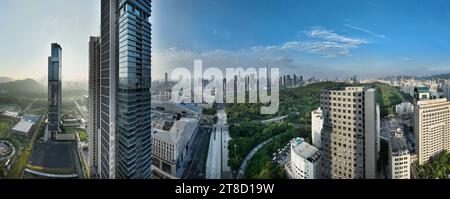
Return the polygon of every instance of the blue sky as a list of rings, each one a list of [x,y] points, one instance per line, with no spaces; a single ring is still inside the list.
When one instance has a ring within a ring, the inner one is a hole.
[[[48,64],[48,57],[50,54],[50,43],[57,42],[63,47],[63,80],[87,80],[88,64],[88,48],[89,36],[99,34],[100,14],[100,1],[92,0],[1,0],[0,25],[0,76],[4,76],[11,77],[15,79],[32,78],[39,79],[46,76]]]
[[[355,74],[362,77],[376,77],[401,74],[412,75],[424,75],[450,73],[450,1],[445,0],[260,0],[153,0],[153,46],[152,65],[153,79],[162,79],[164,72],[168,72],[177,67],[193,67],[193,59],[203,59],[205,67],[279,67],[283,73],[293,72],[307,76],[329,77],[330,78],[351,76]],[[88,68],[88,46],[89,36],[99,34],[100,0],[2,0],[0,16],[0,76],[7,76],[19,79],[28,77],[41,78],[47,74],[47,58],[50,53],[50,43],[57,42],[63,46],[63,75],[65,80],[86,80]]]
[[[153,4],[153,68],[155,75],[177,67],[189,67],[193,65],[193,59],[202,58],[206,67],[258,67],[262,66],[279,67],[284,73],[295,72],[310,76],[335,77],[343,77],[355,74],[364,77],[376,77],[401,74],[420,75],[450,73],[450,1],[442,0],[365,0],[239,0],[168,0],[160,1],[156,0]]]

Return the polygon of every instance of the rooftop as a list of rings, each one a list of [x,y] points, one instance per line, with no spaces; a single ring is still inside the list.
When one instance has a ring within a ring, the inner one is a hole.
[[[296,138],[291,141],[292,148],[295,153],[301,157],[308,160],[309,161],[314,163],[315,162],[319,159],[320,155],[320,151],[318,149],[304,141],[304,139],[300,138]]]
[[[400,129],[395,130],[391,131],[391,137],[390,142],[393,154],[394,153],[409,153],[405,137],[404,136],[403,131]]]
[[[164,141],[170,143],[176,144],[179,140],[185,128],[189,128],[188,124],[189,125],[197,125],[198,123],[198,119],[194,118],[182,118],[179,120],[174,122],[172,127],[168,130],[164,129],[152,128],[152,136],[156,139]]]
[[[31,122],[37,122],[39,120],[40,116],[38,115],[24,115],[20,118],[23,120]]]
[[[18,132],[27,133],[28,135],[28,133],[33,126],[35,122],[25,121],[22,120],[13,127],[12,130]]]
[[[429,88],[425,86],[419,86],[416,88],[419,93],[426,93],[430,92]]]

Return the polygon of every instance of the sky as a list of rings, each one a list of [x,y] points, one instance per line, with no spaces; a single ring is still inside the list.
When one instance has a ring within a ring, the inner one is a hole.
[[[319,77],[338,78],[356,75],[367,78],[395,75],[430,75],[450,72],[450,1],[442,0],[323,0],[162,0],[155,0],[153,4],[152,24],[153,28],[153,73],[165,73],[177,67],[193,67],[193,59],[202,59],[204,67],[279,67],[282,73],[294,73]]]
[[[93,0],[1,0],[0,25],[0,76],[9,77],[16,79],[33,78],[39,80],[46,76],[51,43],[57,42],[62,46],[63,52],[63,67],[62,74],[64,80],[87,80],[88,66],[88,44],[90,35],[99,35],[100,13],[100,1]]]
[[[165,72],[169,72],[178,67],[192,68],[195,59],[202,59],[204,67],[279,67],[282,73],[294,73],[310,76],[333,78],[357,75],[368,78],[395,75],[426,75],[450,73],[450,1],[443,0],[262,0],[153,0],[152,25],[152,79],[162,79]],[[40,79],[47,75],[47,62],[51,43],[58,42],[63,47],[63,79],[68,80],[88,80],[88,46],[89,36],[99,34],[100,16],[100,0],[2,0],[0,16],[0,76],[8,76],[16,79],[31,78]]]

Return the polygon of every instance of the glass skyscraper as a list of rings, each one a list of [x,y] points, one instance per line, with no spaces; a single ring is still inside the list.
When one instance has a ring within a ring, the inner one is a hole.
[[[101,48],[100,69],[100,130],[99,141],[100,151],[98,172],[100,178],[148,179],[151,175],[151,95],[150,91],[151,81],[151,26],[150,22],[151,8],[151,0],[101,0],[101,31],[100,44]]]
[[[56,139],[56,134],[61,131],[60,126],[61,107],[62,101],[61,93],[62,93],[61,75],[62,65],[62,49],[60,45],[54,42],[51,46],[51,55],[48,59],[48,130],[52,137],[52,139]]]

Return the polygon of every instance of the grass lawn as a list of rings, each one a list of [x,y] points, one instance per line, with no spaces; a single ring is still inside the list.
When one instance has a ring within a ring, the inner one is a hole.
[[[26,147],[17,158],[15,164],[15,165],[12,169],[8,174],[7,178],[10,179],[20,179],[23,171],[25,167],[28,163],[28,161],[32,151],[30,147]]]
[[[12,143],[16,149],[17,149],[26,144],[26,138],[20,136],[14,135],[16,134],[11,133],[10,129],[14,126],[16,120],[12,119],[1,117],[0,120],[0,139],[6,140]]]

